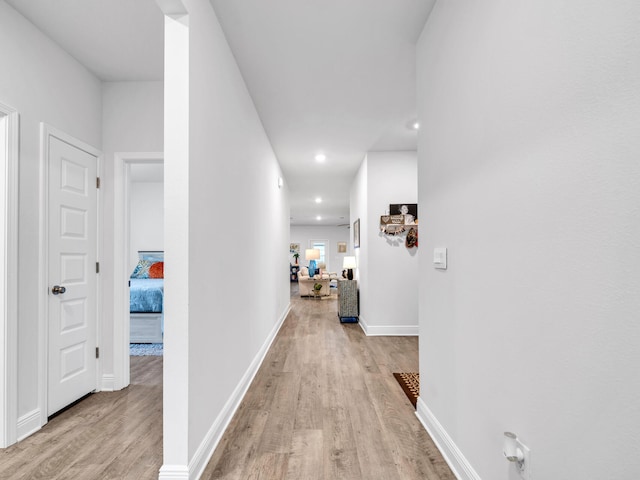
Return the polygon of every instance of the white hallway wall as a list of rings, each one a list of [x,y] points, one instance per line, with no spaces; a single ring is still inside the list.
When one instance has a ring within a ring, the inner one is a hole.
[[[267,345],[289,308],[289,278],[281,273],[289,258],[289,202],[287,188],[278,189],[277,180],[282,173],[243,80],[210,3],[206,0],[183,0],[189,17],[179,15],[167,19],[165,58],[166,109],[165,142],[165,206],[166,330],[164,426],[164,462],[161,478],[194,478],[214,445]],[[256,259],[252,252],[269,252],[261,260],[260,289],[247,289],[247,279],[254,277]],[[231,205],[242,214],[237,224],[224,211],[224,205]]]
[[[22,420],[19,435],[26,433],[35,424],[29,420],[39,419],[34,413],[39,407],[39,394],[38,365],[41,359],[38,324],[40,313],[37,300],[38,296],[39,216],[40,122],[44,122],[97,148],[101,149],[101,86],[99,80],[51,41],[19,14],[4,2],[0,0],[0,62],[2,70],[0,77],[0,101],[18,110],[20,115],[19,198],[19,252],[18,385],[18,415]]]
[[[342,269],[343,259],[345,255],[353,255],[352,250],[349,250],[349,236],[351,231],[348,227],[326,226],[291,226],[290,231],[290,243],[300,243],[300,251],[299,264],[307,267],[309,262],[305,259],[305,249],[310,248],[310,242],[313,240],[328,240],[328,249],[327,270],[331,272],[341,273]],[[347,242],[347,253],[337,253],[337,242]],[[294,259],[290,256],[290,263],[294,264]]]
[[[379,231],[380,216],[388,213],[390,203],[417,203],[417,152],[369,152],[354,181],[351,191],[351,224],[360,217],[360,233],[361,247],[355,250],[358,262],[358,275],[360,291],[360,323],[367,335],[418,335],[418,253],[420,247],[409,249],[405,246],[405,235],[393,236],[384,235]],[[424,211],[418,206],[418,215],[421,220]]]
[[[428,419],[427,407],[482,479],[515,479],[517,475],[501,455],[502,431],[514,431],[531,449],[533,479],[636,479],[640,474],[640,406],[640,378],[636,369],[640,362],[640,275],[640,175],[638,121],[640,114],[640,2],[623,0],[612,3],[590,0],[523,2],[438,1],[421,36],[418,53],[419,139],[419,197],[429,233],[422,232],[420,290],[420,370],[426,372],[420,413]],[[450,265],[446,272],[434,270],[429,258],[434,247],[448,247]]]

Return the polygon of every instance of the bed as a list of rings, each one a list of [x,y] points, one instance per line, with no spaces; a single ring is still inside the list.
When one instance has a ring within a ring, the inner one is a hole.
[[[164,258],[164,253],[160,251],[138,251],[139,261],[131,275],[129,283],[130,287],[130,343],[163,343],[163,337]]]

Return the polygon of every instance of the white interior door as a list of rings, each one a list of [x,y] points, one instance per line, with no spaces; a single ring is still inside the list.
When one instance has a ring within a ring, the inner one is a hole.
[[[49,288],[48,303],[48,415],[54,413],[90,392],[96,389],[96,337],[97,325],[96,313],[97,201],[97,188],[96,183],[97,157],[53,136],[49,136],[49,176],[48,273]]]

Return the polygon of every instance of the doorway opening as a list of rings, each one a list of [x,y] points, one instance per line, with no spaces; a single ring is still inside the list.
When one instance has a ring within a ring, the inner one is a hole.
[[[114,214],[116,219],[114,232],[114,368],[113,389],[119,390],[129,385],[130,377],[131,299],[129,289],[129,281],[141,258],[139,253],[162,252],[164,248],[163,226],[164,212],[164,158],[162,153],[137,153],[115,153],[114,158]],[[162,328],[162,318],[155,317],[142,320],[152,329]]]

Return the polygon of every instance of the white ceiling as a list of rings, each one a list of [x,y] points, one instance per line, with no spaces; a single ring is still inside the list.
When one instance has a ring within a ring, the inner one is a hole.
[[[101,79],[107,81],[130,80],[160,80],[163,76],[163,52],[164,22],[163,15],[153,0],[5,0],[12,6],[64,49]]]
[[[291,194],[292,225],[333,225],[349,223],[349,188],[359,165],[368,150],[416,150],[416,134],[411,125],[416,119],[415,76],[415,43],[436,0],[326,0],[322,1],[278,0],[211,0],[284,172]],[[101,79],[107,81],[162,79],[163,66],[163,17],[154,0],[5,0]],[[321,165],[312,159],[317,152],[324,152],[328,159]],[[323,198],[321,205],[314,202],[316,195]],[[324,219],[318,223],[315,215],[321,215]]]

